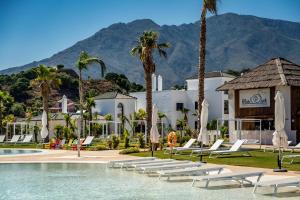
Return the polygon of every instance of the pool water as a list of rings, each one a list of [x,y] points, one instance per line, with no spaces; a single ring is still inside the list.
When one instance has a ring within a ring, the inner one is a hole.
[[[232,200],[249,199],[273,199],[273,196],[259,195],[251,195],[252,187],[223,189],[210,189],[192,188],[190,182],[171,182],[161,181],[156,177],[148,177],[144,175],[133,172],[116,169],[106,168],[105,164],[0,164],[0,199],[13,200],[17,199],[32,200],[55,199],[85,199],[89,200],[96,199],[115,200],[120,199],[128,200],[153,199],[192,200],[196,199],[215,200],[220,199],[224,200],[228,199]],[[299,199],[300,196],[288,198],[289,199]]]
[[[43,151],[37,150],[31,150],[15,149],[0,149],[0,155],[12,155],[25,154],[40,153]]]

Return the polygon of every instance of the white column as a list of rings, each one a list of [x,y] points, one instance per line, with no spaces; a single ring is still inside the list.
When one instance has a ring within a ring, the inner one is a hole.
[[[154,74],[152,74],[152,91],[156,91],[157,89],[157,84],[156,81],[157,83],[156,75]]]
[[[162,76],[160,75],[158,75],[157,80],[157,89],[158,91],[162,91],[163,89],[163,83]]]

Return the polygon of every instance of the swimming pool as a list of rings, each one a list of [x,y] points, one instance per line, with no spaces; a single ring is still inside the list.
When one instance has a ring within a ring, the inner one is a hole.
[[[0,156],[3,155],[1,156],[6,155],[16,155],[27,154],[40,153],[43,151],[39,150],[31,150],[27,149],[29,150],[19,149],[0,149]]]
[[[249,199],[273,199],[269,196],[261,195],[252,196],[252,187],[246,188],[209,189],[193,188],[190,182],[171,182],[159,181],[157,177],[148,177],[138,173],[108,168],[103,164],[0,164],[0,199],[31,199],[35,200],[46,199],[105,199],[109,200],[124,199],[132,200],[133,199],[172,199],[177,200],[189,199],[187,200],[200,199],[213,200],[220,199],[224,200],[228,199],[232,200]],[[298,199],[300,196],[288,198],[291,199]]]

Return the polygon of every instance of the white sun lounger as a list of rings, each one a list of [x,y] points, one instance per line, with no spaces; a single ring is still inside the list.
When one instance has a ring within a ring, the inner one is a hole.
[[[128,162],[120,163],[119,162],[118,167],[123,168],[128,168],[132,165],[137,164],[146,164],[160,162],[158,163],[162,162],[166,162],[162,160],[164,159],[154,159],[152,160],[148,160],[136,161]]]
[[[265,181],[257,182],[255,185],[254,190],[253,188],[253,193],[255,193],[258,187],[274,187],[274,190],[273,194],[277,194],[278,188],[281,187],[296,186],[300,188],[300,177],[293,177],[289,178],[284,178],[279,180]]]
[[[136,171],[142,171],[145,169],[143,168],[150,167],[155,167],[164,166],[173,165],[186,163],[190,163],[190,161],[185,160],[187,161],[172,160],[174,161],[165,162],[161,163],[145,164],[140,165],[136,164],[134,167]]]
[[[285,162],[283,161],[287,159],[291,160],[291,161],[287,163],[292,164],[293,164],[294,160],[298,158],[300,158],[300,154],[293,154],[289,155],[283,155],[281,161],[283,163]]]
[[[170,169],[188,168],[191,167],[198,167],[204,164],[200,162],[189,162],[183,161],[183,163],[173,164],[158,166],[143,167],[142,166],[140,170],[144,173],[156,173],[158,171]]]
[[[190,156],[191,156],[195,153],[200,154],[206,153],[210,153],[211,151],[215,151],[219,149],[222,144],[223,144],[224,140],[220,139],[219,139],[208,149],[203,149],[193,150]]]
[[[194,178],[192,185],[193,187],[197,180],[198,181],[206,181],[205,188],[207,188],[210,182],[213,181],[225,181],[227,180],[236,181],[243,185],[243,182],[247,182],[251,184],[253,184],[254,183],[250,181],[245,178],[253,177],[257,177],[257,181],[255,182],[258,182],[263,175],[265,173],[261,171],[254,171],[252,172],[239,172],[227,173],[215,175],[202,176],[200,177]]]
[[[84,141],[82,144],[82,146],[87,146],[91,145],[92,142],[94,138],[94,136],[88,136]]]
[[[291,152],[295,152],[293,151],[298,149],[299,151],[300,149],[300,143],[296,144],[298,145],[293,146],[289,146],[287,150],[291,150]]]
[[[4,143],[5,135],[0,135],[0,143]]]
[[[225,150],[211,151],[209,158],[212,158],[214,154],[215,155],[216,155],[217,158],[219,155],[230,154],[235,152],[239,152],[241,148],[241,146],[247,141],[245,140],[237,140],[232,146],[229,150]],[[250,156],[251,156],[247,150],[246,153]]]
[[[161,177],[167,177],[167,180],[170,180],[170,177],[179,176],[193,176],[206,175],[210,173],[211,172],[217,172],[217,174],[220,174],[222,170],[223,172],[224,167],[220,166],[216,166],[218,167],[195,167],[180,169],[167,170],[159,171],[157,172],[159,176],[159,179],[161,179]]]
[[[143,166],[160,165],[164,163],[169,163],[174,161],[176,160],[170,159],[154,159],[156,160],[141,162],[135,162],[123,163],[122,168],[128,169],[131,168],[135,168],[141,166]]]
[[[110,161],[108,164],[109,167],[120,167],[120,164],[125,163],[132,162],[143,161],[147,161],[157,159],[154,157],[146,157],[144,158],[133,159],[125,160],[120,160]]]
[[[200,149],[198,148],[192,148],[192,146],[196,140],[196,139],[191,138],[183,147],[174,147],[173,150],[175,154],[178,152],[182,151],[196,149]],[[164,151],[164,155],[165,154],[169,153],[167,152],[171,150],[167,149]]]
[[[6,143],[17,143],[19,140],[21,136],[22,135],[14,135],[11,139],[11,140]]]
[[[22,141],[18,142],[19,144],[30,143],[33,138],[33,135],[31,134],[29,135],[25,135],[24,139]]]

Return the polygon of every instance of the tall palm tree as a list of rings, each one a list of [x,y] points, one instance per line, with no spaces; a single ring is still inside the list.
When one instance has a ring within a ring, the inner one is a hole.
[[[155,73],[155,64],[153,58],[153,51],[156,50],[158,51],[159,55],[166,58],[167,54],[165,50],[164,49],[169,47],[170,45],[167,43],[158,43],[159,34],[157,32],[151,31],[145,31],[139,38],[136,46],[131,50],[131,54],[139,57],[143,65],[144,70],[144,74],[146,85],[146,99],[147,103],[146,107],[147,117],[147,135],[150,135],[152,111],[152,74]]]
[[[52,67],[48,67],[44,65],[39,65],[35,70],[37,77],[31,81],[31,85],[39,89],[42,98],[43,104],[43,110],[47,113],[47,117],[49,112],[49,97],[51,93],[53,88],[58,88],[62,81],[58,78],[57,73],[57,69]],[[49,117],[48,117],[47,118],[47,129],[49,129]],[[47,136],[46,141],[48,140],[49,136]]]
[[[205,68],[206,47],[206,17],[207,11],[213,14],[217,14],[217,1],[219,0],[203,0],[201,15],[200,35],[199,52],[199,58],[198,79],[199,80],[198,87],[199,91],[198,98],[198,127],[197,127],[199,132],[200,130],[200,118],[202,106],[201,107],[202,102],[204,99],[204,88]]]
[[[0,89],[0,134],[2,134],[3,128],[3,118],[5,117],[3,117],[6,107],[6,105],[13,102],[13,98],[8,92],[4,91],[1,91]]]
[[[83,97],[82,78],[82,71],[88,69],[88,65],[95,63],[99,64],[101,68],[101,75],[103,78],[106,67],[102,59],[95,57],[89,56],[86,52],[82,51],[79,56],[79,58],[76,64],[77,69],[78,67],[79,73],[79,89],[80,107],[80,134],[78,140],[80,139],[80,135],[83,135]],[[79,153],[78,156],[80,156]]]

